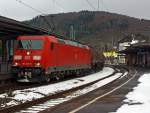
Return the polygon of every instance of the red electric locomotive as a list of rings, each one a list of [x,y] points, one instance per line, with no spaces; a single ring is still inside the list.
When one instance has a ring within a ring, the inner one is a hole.
[[[42,36],[19,36],[17,39],[17,43],[15,48],[14,49],[14,53],[12,67],[12,71],[13,75],[15,75],[18,80],[26,82],[35,81],[49,81],[50,79],[51,78],[56,77],[56,78],[64,75],[70,73],[75,73],[79,72],[83,70],[86,70],[91,68],[92,57],[90,48],[87,46],[73,41],[61,39],[56,36],[40,35]]]

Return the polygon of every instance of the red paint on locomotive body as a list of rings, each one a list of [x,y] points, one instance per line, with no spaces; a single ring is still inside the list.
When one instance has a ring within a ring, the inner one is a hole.
[[[40,74],[44,72],[44,74],[51,74],[52,72],[56,72],[70,70],[89,69],[91,68],[91,63],[92,57],[90,48],[87,46],[73,41],[60,39],[54,36],[51,36],[44,35],[40,36],[19,36],[17,39],[17,46],[14,50],[13,62],[12,66],[15,71],[13,72],[18,73],[32,72],[30,73],[34,74],[35,70],[36,69],[40,69],[35,71]]]

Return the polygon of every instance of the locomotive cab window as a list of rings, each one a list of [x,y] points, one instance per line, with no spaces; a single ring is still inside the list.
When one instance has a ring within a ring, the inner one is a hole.
[[[51,50],[55,49],[54,48],[54,44],[55,43],[51,42],[50,47]]]
[[[42,49],[43,41],[41,40],[34,40],[30,39],[32,40],[18,40],[17,43],[17,49],[21,49],[30,50]]]

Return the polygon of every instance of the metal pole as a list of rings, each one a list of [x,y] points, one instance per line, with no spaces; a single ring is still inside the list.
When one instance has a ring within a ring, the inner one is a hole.
[[[98,1],[98,12],[99,10],[99,0]]]
[[[7,49],[6,44],[7,41],[6,40],[2,40],[2,62],[5,62],[7,57],[7,50],[6,47]]]

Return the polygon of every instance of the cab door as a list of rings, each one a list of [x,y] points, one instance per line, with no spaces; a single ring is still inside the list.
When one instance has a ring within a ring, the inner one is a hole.
[[[50,42],[50,49],[49,47],[50,55],[50,60],[49,58],[51,67],[54,67],[52,68],[56,69],[58,65],[58,58],[57,60],[58,52],[58,44],[55,42]]]

